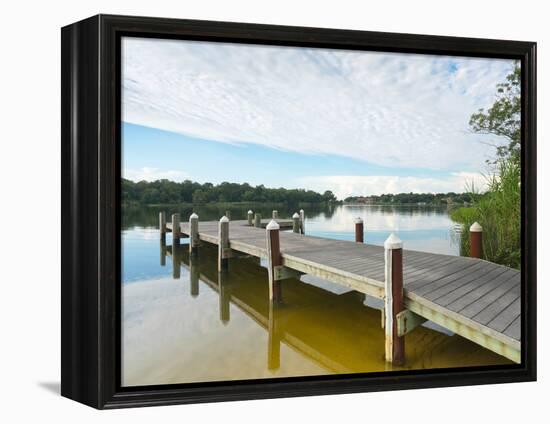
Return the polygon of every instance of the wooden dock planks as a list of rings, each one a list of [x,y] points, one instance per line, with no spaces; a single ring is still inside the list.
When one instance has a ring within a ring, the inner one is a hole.
[[[453,331],[519,363],[521,333],[520,272],[509,268],[478,259],[403,250],[405,302],[411,310],[448,328]],[[317,276],[379,298],[384,298],[384,247],[305,235],[283,231],[280,234],[281,253],[285,267]],[[229,222],[229,248],[259,257],[266,257],[266,229],[250,226],[246,220]],[[218,244],[218,221],[199,222],[199,239],[209,243]],[[280,229],[292,229],[292,220],[279,220]],[[184,222],[180,224],[182,234],[189,235],[189,224]],[[261,224],[264,228],[270,220],[262,220]],[[166,229],[171,232],[171,223],[166,223]]]

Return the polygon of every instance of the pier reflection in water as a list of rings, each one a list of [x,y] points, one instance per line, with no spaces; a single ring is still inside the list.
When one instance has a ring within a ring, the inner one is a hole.
[[[160,264],[166,272],[172,271],[171,277],[159,272],[159,278],[130,282],[123,285],[123,386],[179,383],[385,371],[390,369],[384,358],[384,337],[379,309],[367,306],[363,295],[307,276],[283,281],[283,302],[279,305],[270,304],[268,295],[267,272],[257,258],[230,259],[229,271],[217,272],[217,251],[213,246],[202,245],[199,255],[190,257],[187,245],[167,246],[160,243]],[[406,364],[401,369],[419,369],[499,364],[510,363],[505,359],[460,337],[421,327],[406,335],[407,351]]]

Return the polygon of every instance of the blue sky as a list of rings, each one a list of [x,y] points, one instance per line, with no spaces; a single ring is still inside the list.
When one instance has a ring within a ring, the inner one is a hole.
[[[492,103],[495,87],[511,69],[512,61],[281,47],[131,38],[125,38],[123,46],[123,175],[133,180],[166,178],[178,181],[188,179],[204,182],[246,182],[274,187],[301,187],[322,191],[332,189],[338,196],[379,194],[385,192],[418,192],[461,191],[471,180],[482,185],[485,162],[494,149],[487,145],[501,140],[474,134],[468,129],[468,120],[471,113]]]

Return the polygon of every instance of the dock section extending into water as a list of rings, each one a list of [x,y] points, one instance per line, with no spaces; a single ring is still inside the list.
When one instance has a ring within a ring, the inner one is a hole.
[[[198,254],[200,243],[208,243],[218,246],[218,271],[227,272],[230,258],[248,255],[265,259],[268,270],[269,296],[273,303],[281,302],[284,298],[279,281],[308,273],[385,301],[382,320],[386,335],[386,361],[399,364],[405,357],[404,335],[427,320],[435,323],[515,362],[521,362],[521,346],[520,272],[479,258],[457,257],[402,249],[402,241],[391,235],[383,248],[363,243],[363,221],[356,221],[356,242],[344,241],[304,235],[305,221],[303,212],[290,219],[281,219],[273,212],[274,219],[267,220],[249,214],[246,220],[231,221],[225,216],[219,221],[199,222],[198,215],[192,214],[188,222],[180,223],[178,214],[173,214],[171,223],[167,223],[162,212],[160,216],[161,244],[166,232],[173,232],[174,239],[179,243],[179,238],[189,237],[190,255]],[[472,229],[472,242],[481,244],[481,227]],[[476,248],[476,255],[481,256],[481,248]],[[286,228],[293,231],[279,231]]]

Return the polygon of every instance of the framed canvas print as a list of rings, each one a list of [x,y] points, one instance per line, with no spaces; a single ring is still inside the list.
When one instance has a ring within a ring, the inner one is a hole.
[[[62,28],[62,395],[97,408],[106,408],[524,381],[536,379],[536,43],[184,20],[99,15]]]

